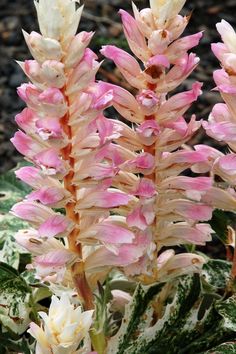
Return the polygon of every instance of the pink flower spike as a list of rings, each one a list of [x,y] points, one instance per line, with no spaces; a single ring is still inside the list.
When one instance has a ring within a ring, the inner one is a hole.
[[[40,225],[39,229],[39,233],[40,237],[45,238],[51,238],[63,234],[63,235],[69,233],[72,227],[72,223],[65,216],[58,214],[50,217],[43,223]]]

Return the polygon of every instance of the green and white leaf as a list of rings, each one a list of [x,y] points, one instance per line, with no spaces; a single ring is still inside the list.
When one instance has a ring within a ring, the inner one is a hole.
[[[224,343],[206,352],[202,353],[203,354],[235,354],[236,352],[236,342],[227,342],[229,343]]]
[[[11,331],[15,333],[21,334],[26,330],[30,320],[29,316],[31,311],[31,289],[22,277],[18,273],[15,269],[4,263],[0,263],[0,321],[4,327]]]
[[[138,286],[131,302],[126,308],[124,318],[121,327],[115,336],[109,340],[107,354],[198,354],[203,353],[203,351],[236,338],[236,299],[232,297],[226,300],[216,293],[216,289],[224,287],[229,277],[230,268],[228,263],[222,261],[222,269],[218,261],[210,261],[204,270],[204,287],[200,276],[196,275],[192,275],[181,277],[170,283],[164,284],[158,284],[148,287]],[[206,283],[211,291],[206,291]],[[222,270],[217,274],[218,266]],[[214,293],[211,289],[215,289]]]
[[[236,295],[235,295],[222,302],[220,302],[216,303],[215,307],[218,313],[222,316],[224,329],[225,328],[231,330],[235,332],[236,332]]]
[[[223,289],[227,286],[226,285],[230,278],[230,274],[231,268],[232,267],[231,263],[223,260],[209,260],[204,266],[201,275],[204,280],[211,286],[212,286],[214,290],[219,289]]]
[[[9,212],[9,211],[15,203],[20,202],[31,191],[30,187],[18,180],[15,176],[14,170],[12,170],[3,175],[0,175],[0,212],[1,214],[5,214]]]
[[[28,254],[25,250],[15,243],[14,239],[14,235],[18,230],[28,228],[28,223],[15,217],[9,213],[10,210],[14,204],[20,201],[30,192],[30,188],[25,184],[17,180],[15,176],[14,171],[10,171],[5,174],[0,176],[0,261],[8,264],[13,267],[17,269],[19,268],[21,254],[24,255]]]
[[[33,353],[34,341],[27,339],[26,338],[15,335],[11,336],[9,332],[0,332],[0,353],[3,354],[18,354],[20,353],[25,354],[29,354]]]

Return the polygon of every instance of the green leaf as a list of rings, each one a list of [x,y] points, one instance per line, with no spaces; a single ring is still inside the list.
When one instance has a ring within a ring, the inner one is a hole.
[[[32,302],[31,293],[31,289],[24,280],[18,273],[15,269],[6,264],[1,262],[0,265],[0,322],[9,330],[15,333],[21,334],[25,331],[30,321],[29,317],[31,310],[31,300]]]

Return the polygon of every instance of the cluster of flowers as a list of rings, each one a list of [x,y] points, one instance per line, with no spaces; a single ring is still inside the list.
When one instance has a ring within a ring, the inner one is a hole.
[[[205,147],[210,157],[209,162],[210,162],[209,169],[211,171],[212,177],[217,176],[224,183],[220,183],[221,188],[215,188],[215,195],[213,190],[212,196],[216,205],[223,209],[227,210],[231,208],[235,210],[235,196],[236,161],[236,133],[236,84],[235,80],[236,68],[236,33],[229,23],[223,20],[216,25],[218,31],[224,43],[212,43],[212,51],[219,60],[222,67],[222,69],[214,71],[214,79],[217,86],[216,88],[220,93],[225,103],[219,103],[214,106],[210,116],[208,122],[203,122],[203,126],[209,136],[220,142],[227,143],[231,152],[226,155],[219,151],[209,147]]]
[[[225,69],[215,72],[215,81],[227,105],[216,105],[208,122],[197,121],[194,115],[189,122],[182,116],[201,93],[201,83],[196,82],[189,91],[170,95],[194,70],[199,61],[195,54],[187,52],[198,44],[202,36],[202,32],[179,39],[189,21],[189,17],[179,15],[185,0],[150,0],[150,7],[139,11],[133,3],[134,18],[122,9],[120,12],[127,41],[136,58],[119,48],[109,45],[102,48],[101,53],[113,61],[124,77],[132,87],[133,94],[118,86],[103,82],[96,82],[95,77],[100,65],[95,54],[87,47],[94,33],[83,32],[76,34],[82,11],[73,0],[44,0],[39,0],[36,5],[41,34],[24,32],[25,40],[34,59],[19,63],[31,82],[18,87],[18,93],[28,106],[15,118],[20,129],[12,139],[14,145],[34,166],[21,167],[16,173],[17,177],[31,186],[34,190],[24,200],[13,207],[12,213],[30,223],[32,227],[27,230],[20,230],[16,236],[17,242],[32,253],[33,261],[29,268],[34,268],[40,280],[76,287],[86,309],[93,308],[92,290],[98,280],[103,280],[113,267],[118,267],[128,276],[147,284],[168,279],[184,273],[199,271],[205,260],[201,255],[186,253],[175,254],[173,249],[162,252],[162,248],[185,244],[202,245],[211,240],[212,230],[207,221],[211,219],[213,209],[235,210],[236,198],[234,190],[230,188],[221,189],[214,183],[214,175],[218,175],[232,187],[235,180],[235,153],[226,155],[208,146],[198,145],[193,148],[185,145],[202,124],[210,136],[227,142],[232,150],[235,146],[235,124],[233,118],[236,111],[234,100],[236,86],[234,82],[236,50],[236,34],[225,21],[217,26],[225,43],[213,45],[213,50]],[[64,341],[67,332],[50,335],[58,341],[50,343],[42,329],[33,324],[30,331],[38,340],[38,353],[46,353],[46,347],[49,352],[62,353],[54,348],[61,340],[67,353],[75,353],[81,338],[74,335],[82,328],[71,311],[71,319],[66,320],[73,328],[70,339],[71,347]],[[121,121],[104,117],[104,110],[112,105],[124,119]],[[48,315],[55,318],[55,329],[65,314],[57,315],[55,307],[58,299],[54,299]],[[86,312],[86,330],[91,324],[92,311]],[[43,315],[45,331],[51,333],[47,323],[47,318]],[[194,178],[182,175],[185,170],[190,170]],[[74,336],[79,341],[73,342]]]

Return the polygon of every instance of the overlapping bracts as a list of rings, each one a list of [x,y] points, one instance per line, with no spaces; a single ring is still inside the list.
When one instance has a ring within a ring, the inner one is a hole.
[[[222,68],[214,72],[214,79],[217,86],[215,89],[219,91],[225,103],[219,103],[214,106],[209,118],[208,122],[203,122],[203,125],[208,135],[221,142],[228,144],[228,153],[224,154],[224,153],[215,151],[211,158],[210,167],[212,176],[218,176],[217,179],[221,179],[220,187],[216,185],[212,194],[208,196],[208,199],[212,198],[212,203],[216,207],[220,207],[226,210],[230,209],[234,210],[233,205],[235,197],[234,187],[236,182],[235,166],[236,156],[235,152],[236,148],[235,142],[236,140],[236,133],[235,129],[236,125],[236,103],[235,99],[236,95],[236,84],[235,80],[236,66],[236,34],[231,25],[224,20],[216,25],[218,31],[222,39],[223,43],[212,43],[212,51],[219,60]]]
[[[130,229],[141,236],[140,244],[144,235],[146,251],[138,261],[126,267],[125,272],[147,283],[168,278],[168,274],[171,276],[190,271],[197,271],[204,262],[204,258],[191,254],[175,255],[173,251],[162,252],[163,246],[174,246],[187,243],[202,245],[211,239],[212,230],[206,222],[212,218],[213,205],[207,196],[213,188],[211,177],[185,177],[181,176],[187,169],[209,164],[209,154],[183,146],[201,126],[201,122],[193,116],[189,123],[183,116],[188,109],[201,93],[201,83],[194,83],[191,90],[176,94],[170,93],[188,77],[200,61],[195,54],[187,52],[198,44],[202,36],[202,32],[178,39],[187,25],[189,18],[178,14],[186,1],[150,1],[150,8],[139,11],[133,3],[134,17],[122,10],[120,12],[127,41],[134,56],[112,45],[104,46],[101,51],[104,56],[113,61],[124,77],[138,92],[135,96],[122,88],[111,84],[102,84],[104,88],[113,90],[113,105],[122,117],[127,121],[127,126],[122,125],[121,135],[118,140],[119,144],[137,157],[130,157],[126,152],[126,162],[119,165],[120,171],[113,179],[113,183],[123,190],[135,195],[136,199],[125,210],[126,222]],[[132,135],[128,127],[131,122],[133,127]],[[135,187],[130,186],[131,178]]]
[[[84,262],[85,271],[89,270],[86,259],[93,256],[94,251],[107,252],[108,259],[104,258],[104,266],[119,265],[118,254],[124,245],[128,250],[130,245],[133,253],[128,256],[125,265],[137,260],[141,251],[136,256],[134,242],[136,236],[126,225],[124,216],[110,216],[110,209],[123,207],[136,197],[112,187],[112,178],[118,173],[120,164],[125,164],[129,151],[115,146],[113,140],[121,136],[121,127],[103,116],[102,111],[112,103],[113,91],[95,83],[95,75],[99,67],[96,55],[87,47],[94,33],[83,32],[76,34],[82,8],[77,8],[76,2],[69,0],[65,2],[58,0],[50,3],[50,14],[45,17],[49,3],[41,0],[35,3],[42,35],[35,32],[28,34],[24,32],[25,39],[34,59],[19,63],[31,82],[22,85],[18,89],[19,96],[26,102],[27,107],[15,117],[20,129],[12,139],[13,145],[35,166],[23,167],[16,172],[16,176],[31,186],[34,190],[26,198],[26,200],[15,205],[12,210],[15,215],[28,221],[33,229],[19,231],[15,239],[33,254],[34,258],[31,267],[35,268],[39,278],[44,281],[62,282],[66,269],[76,262]],[[66,215],[59,214],[58,208],[65,209]],[[88,245],[85,253],[83,249],[84,245]],[[137,155],[131,153],[133,160]]]
[[[140,11],[133,5],[134,17],[124,11],[120,11],[127,40],[134,56],[112,45],[103,47],[101,52],[108,58],[113,60],[125,78],[138,91],[135,96],[119,86],[103,82],[95,82],[95,76],[100,65],[95,54],[87,47],[94,33],[76,33],[82,9],[77,7],[76,2],[55,0],[52,5],[51,20],[46,21],[42,14],[48,5],[46,1],[40,0],[36,5],[42,35],[35,32],[23,34],[34,59],[19,63],[31,82],[20,87],[18,93],[28,106],[15,118],[21,130],[11,139],[16,147],[34,166],[24,167],[17,171],[17,176],[32,187],[33,191],[25,200],[14,207],[12,213],[31,222],[32,228],[26,232],[20,231],[16,237],[19,243],[24,244],[35,256],[32,265],[38,269],[38,276],[43,280],[58,281],[57,269],[60,269],[60,279],[63,283],[63,273],[76,263],[81,264],[91,288],[97,279],[104,278],[112,267],[119,267],[129,276],[134,276],[146,283],[163,280],[161,268],[175,263],[176,257],[172,252],[168,252],[168,262],[162,262],[162,247],[189,243],[201,245],[210,240],[212,231],[207,223],[215,206],[230,209],[235,207],[235,198],[222,190],[221,199],[216,197],[212,177],[183,177],[182,173],[190,169],[196,173],[208,173],[220,153],[206,146],[196,146],[193,150],[185,145],[201,126],[194,115],[189,122],[183,116],[188,109],[201,93],[201,83],[195,82],[190,90],[176,94],[171,94],[195,68],[199,61],[195,54],[187,52],[197,45],[203,33],[199,33],[179,39],[190,18],[177,15],[185,1],[150,2],[151,7]],[[178,265],[176,274],[200,269],[205,259],[195,254],[183,254],[180,258],[185,266]],[[112,104],[127,123],[105,117],[103,112]],[[64,208],[67,215],[60,215],[57,208]],[[44,245],[48,243],[52,244],[46,252]],[[222,169],[221,159],[216,166]],[[171,268],[171,276],[176,272]]]

